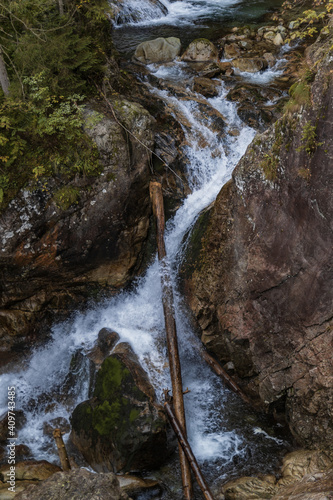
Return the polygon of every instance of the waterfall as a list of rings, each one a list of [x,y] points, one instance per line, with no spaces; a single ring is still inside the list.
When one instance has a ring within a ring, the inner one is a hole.
[[[168,0],[127,0],[127,1],[116,4],[109,2],[115,13],[114,19],[115,25],[130,24],[137,24],[163,18],[168,12],[168,7],[169,3]]]
[[[124,0],[116,4],[112,2],[109,2],[115,13],[115,18],[114,22],[115,26],[145,24],[143,25],[158,23],[180,25],[187,24],[192,24],[195,19],[206,19],[210,16],[220,16],[227,13],[229,8],[238,4],[242,0],[208,0],[204,1],[196,0],[180,0],[176,1],[164,0]]]
[[[10,373],[2,376],[2,386],[13,385],[17,386],[17,400],[20,408],[24,410],[27,421],[19,436],[20,441],[30,447],[37,459],[52,459],[51,443],[43,431],[48,421],[59,418],[68,420],[72,410],[79,402],[88,398],[89,380],[87,363],[81,363],[81,376],[77,376],[75,385],[67,380],[75,352],[86,353],[93,347],[100,329],[107,327],[119,333],[122,341],[129,342],[138,356],[143,367],[148,372],[159,398],[164,387],[171,387],[166,361],[167,357],[164,336],[164,324],[158,263],[156,259],[132,292],[124,292],[83,314],[77,314],[74,319],[54,326],[52,330],[52,338],[47,345],[36,350],[24,369],[16,373]],[[230,127],[239,126],[240,136],[219,140],[206,124],[198,118],[197,103],[193,101],[179,101],[166,91],[151,89],[174,108],[175,112],[185,115],[191,125],[190,129],[184,128],[189,144],[185,150],[188,160],[188,173],[193,191],[186,199],[173,219],[168,222],[166,230],[166,244],[168,256],[174,275],[176,318],[180,339],[180,350],[182,358],[184,383],[192,391],[186,398],[189,438],[199,460],[223,458],[223,462],[231,460],[236,454],[244,451],[243,439],[233,431],[224,429],[221,412],[228,393],[219,381],[202,362],[193,350],[193,343],[197,343],[182,307],[182,299],[177,290],[176,265],[181,255],[183,240],[185,235],[202,209],[214,200],[221,187],[230,177],[233,169],[254,136],[254,131],[243,125],[237,115],[235,105],[225,100],[225,90],[222,84],[220,96],[206,101],[227,117]],[[208,146],[200,147],[203,137]],[[232,152],[226,155],[226,143]],[[0,406],[5,407],[7,401],[3,400]]]
[[[237,413],[240,407],[243,416],[247,411],[204,363],[198,354],[200,343],[192,329],[178,286],[177,270],[182,258],[187,236],[201,211],[214,201],[221,188],[230,178],[233,170],[255,135],[254,130],[243,124],[237,114],[237,105],[225,99],[228,91],[222,82],[218,97],[205,100],[205,104],[225,117],[226,126],[221,135],[211,130],[211,119],[200,112],[197,95],[192,98],[180,100],[167,90],[150,86],[148,79],[146,83],[152,94],[163,100],[176,119],[184,118],[181,123],[186,139],[183,153],[187,160],[187,175],[191,192],[172,219],[166,225],[165,241],[174,289],[176,317],[184,386],[191,390],[185,397],[185,403],[189,441],[199,462],[207,467],[211,479],[216,484],[223,479],[234,461],[241,461],[245,473],[245,464],[264,463],[273,446],[284,446],[283,442],[271,437],[249,418],[249,424],[244,423]],[[159,268],[157,257],[131,291],[125,291],[69,319],[52,327],[51,337],[47,344],[35,350],[20,369],[1,376],[2,387],[17,386],[17,409],[24,410],[26,422],[20,431],[17,443],[28,445],[36,459],[57,460],[54,444],[45,431],[49,421],[67,423],[76,404],[89,398],[90,384],[90,372],[87,354],[93,348],[100,330],[106,327],[118,332],[121,342],[128,342],[136,353],[142,366],[147,372],[160,400],[164,388],[171,387],[168,370]],[[116,22],[134,24],[176,20],[180,23],[186,23],[196,16],[235,4],[232,0],[176,1],[126,0],[117,14]],[[182,62],[169,66],[150,66],[149,70],[159,80],[183,82],[189,77]],[[0,395],[0,411],[7,411],[6,393]],[[238,129],[238,135],[227,133]]]

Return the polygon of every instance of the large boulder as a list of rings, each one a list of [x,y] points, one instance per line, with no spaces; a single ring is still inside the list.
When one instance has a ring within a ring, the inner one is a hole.
[[[227,482],[223,487],[223,492],[226,500],[268,499],[277,500],[329,500],[332,492],[332,461],[333,455],[322,451],[298,450],[287,455],[284,459],[281,473],[282,477],[278,480],[272,475],[262,476],[261,478],[255,477],[243,477]]]
[[[195,77],[193,83],[193,89],[194,91],[199,93],[208,98],[210,98],[215,97],[219,95],[219,91],[220,83],[205,77]]]
[[[182,56],[182,60],[188,62],[208,62],[206,61],[216,62],[218,59],[218,50],[213,43],[206,39],[202,38],[192,41],[189,45]]]
[[[98,148],[101,164],[101,173],[94,177],[77,175],[71,182],[59,176],[48,179],[46,187],[41,184],[21,191],[18,195],[0,215],[0,231],[2,245],[0,259],[1,272],[0,327],[1,352],[26,347],[40,329],[42,320],[49,319],[53,312],[62,314],[75,304],[91,297],[106,289],[116,290],[128,283],[140,266],[149,225],[150,209],[149,193],[150,157],[147,148],[152,148],[154,141],[154,119],[141,105],[122,99],[115,99],[112,104],[117,119],[112,116],[99,116],[96,123],[95,114],[91,109],[86,111],[87,127],[87,133]],[[11,359],[7,353],[0,362],[7,362]],[[123,126],[132,133],[127,134]]]
[[[93,398],[78,405],[74,411],[71,418],[72,427],[71,440],[80,451],[88,463],[97,471],[115,471],[140,470],[158,467],[168,456],[173,447],[169,447],[167,422],[162,408],[156,402],[154,390],[149,381],[136,356],[127,343],[117,344],[112,354],[105,359],[97,375]]]
[[[332,131],[333,113],[331,104],[333,97],[332,66],[328,48],[332,40],[328,40],[321,52],[321,63],[318,67],[312,86],[306,81],[300,82],[287,108],[292,110],[262,135],[257,136],[234,171],[232,179],[221,190],[212,209],[199,220],[202,237],[191,260],[191,269],[184,270],[185,286],[189,303],[202,329],[202,341],[224,363],[232,361],[243,388],[251,394],[259,396],[264,406],[275,413],[283,413],[293,434],[302,445],[317,447],[333,447],[332,409],[333,388],[332,344],[333,340],[332,305],[333,296],[332,267],[333,173],[330,160],[333,155]],[[308,54],[310,61],[320,60]]]
[[[158,63],[164,63],[173,61],[180,53],[181,49],[181,43],[179,38],[171,37],[167,38],[159,38],[152,40],[140,43],[136,49],[134,56],[134,59],[140,62],[145,64]]]
[[[42,481],[46,479],[55,473],[61,470],[58,466],[50,463],[44,460],[38,461],[31,460],[29,461],[23,461],[15,463],[15,480],[20,481],[27,480]],[[11,469],[10,465],[7,464],[0,467],[0,478],[2,481],[6,481]]]
[[[237,69],[241,72],[246,72],[255,73],[263,70],[267,68],[268,64],[266,60],[267,59],[256,57],[254,58],[238,58],[233,60],[232,63],[233,67]]]
[[[128,500],[127,494],[121,491],[117,478],[113,473],[101,474],[92,473],[85,469],[75,469],[68,472],[58,472],[48,479],[37,485],[32,485],[28,487],[22,492],[14,497],[18,500],[83,500],[81,499],[97,500],[101,499],[106,500]]]

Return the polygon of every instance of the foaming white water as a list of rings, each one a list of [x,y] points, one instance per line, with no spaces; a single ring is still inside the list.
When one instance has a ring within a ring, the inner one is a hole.
[[[181,25],[192,24],[194,20],[206,19],[211,16],[222,14],[226,12],[229,6],[237,4],[239,0],[182,0],[172,2],[168,0],[161,0],[156,3],[151,0],[125,0],[122,5],[116,20],[116,25],[127,24],[142,25],[151,24],[166,24]]]
[[[2,387],[16,385],[18,408],[23,409],[28,422],[19,434],[19,441],[29,446],[37,459],[50,458],[50,437],[44,434],[43,429],[48,421],[61,417],[68,420],[74,407],[89,396],[89,372],[87,360],[80,364],[82,372],[75,382],[68,375],[73,369],[73,357],[77,351],[88,352],[94,344],[101,329],[107,327],[118,332],[122,341],[130,343],[150,377],[159,399],[164,388],[170,386],[167,362],[159,269],[156,259],[144,277],[139,280],[136,289],[130,293],[123,293],[84,314],[78,314],[74,320],[53,327],[52,339],[45,347],[37,349],[27,363],[27,367],[16,373],[10,373],[2,376]],[[165,91],[157,91],[174,110],[176,116],[185,116],[184,128],[190,145],[186,149],[190,182],[193,190],[175,216],[167,225],[166,246],[171,266],[179,257],[184,237],[202,209],[214,200],[221,187],[229,178],[234,167],[255,134],[252,130],[242,125],[237,116],[234,104],[224,101],[225,92],[222,86],[220,96],[206,102],[227,116],[231,126],[239,125],[240,137],[221,140],[209,127],[209,122],[201,121],[197,103],[189,100],[179,101]],[[218,382],[207,367],[202,365],[199,356],[192,353],[193,334],[182,311],[180,296],[175,292],[177,326],[180,338],[180,347],[182,354],[184,383],[193,390],[187,398],[189,437],[200,461],[223,456],[229,461],[234,454],[239,452],[241,440],[234,432],[225,432],[220,418],[221,396],[226,391],[221,387],[207,398],[207,391]],[[227,155],[225,151],[226,142],[232,145],[232,154]],[[3,411],[6,407],[5,394],[0,403]],[[200,146],[203,140],[206,146]]]
[[[111,0],[110,4],[117,14],[115,20],[116,25],[129,24],[141,24],[163,18],[167,13],[167,5],[169,4],[168,0],[161,1],[159,0],[155,1],[151,0],[125,0],[123,3],[114,4]]]
[[[268,84],[275,80],[275,79],[283,74],[285,65],[287,61],[283,58],[278,60],[276,64],[271,68],[264,71],[255,73],[235,71],[235,74],[239,74],[248,82],[257,84],[261,85]]]

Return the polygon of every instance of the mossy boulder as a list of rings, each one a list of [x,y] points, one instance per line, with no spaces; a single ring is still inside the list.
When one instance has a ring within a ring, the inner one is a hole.
[[[140,365],[136,356],[128,344],[121,343],[117,346],[113,354],[106,358],[97,374],[93,398],[78,405],[73,412],[71,419],[72,427],[71,440],[81,452],[89,464],[97,471],[122,471],[152,468],[159,466],[170,453],[169,447],[166,421],[162,408],[157,404],[154,391],[145,372]]]

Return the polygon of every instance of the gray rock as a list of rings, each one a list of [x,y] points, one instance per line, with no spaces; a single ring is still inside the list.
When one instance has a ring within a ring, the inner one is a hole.
[[[268,63],[267,63],[266,59],[262,58],[254,57],[256,58],[238,58],[233,60],[232,63],[233,67],[237,69],[242,72],[246,72],[255,73],[267,68]]]
[[[182,56],[182,60],[190,62],[193,61],[199,62],[212,61],[217,61],[218,57],[218,50],[213,43],[206,39],[202,38],[201,39],[197,39],[191,42],[187,48]]]
[[[134,55],[134,59],[144,64],[159,63],[171,62],[180,54],[181,48],[181,43],[179,38],[170,37],[168,38],[160,38],[140,43],[137,48]]]
[[[80,500],[84,499],[89,500],[129,500],[127,494],[121,491],[117,477],[112,473],[100,474],[92,473],[84,469],[75,469],[68,472],[58,472],[48,479],[35,486],[30,485],[22,492],[15,496],[15,500]]]

